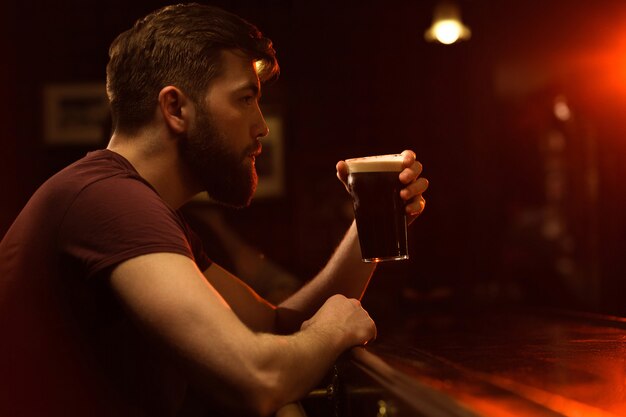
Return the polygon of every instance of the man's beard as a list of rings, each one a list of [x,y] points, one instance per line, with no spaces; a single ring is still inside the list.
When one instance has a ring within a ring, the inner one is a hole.
[[[197,122],[194,128],[189,130],[187,136],[180,141],[180,148],[181,156],[190,169],[192,174],[211,198],[218,202],[231,207],[244,207],[249,205],[257,185],[257,174],[252,161],[246,161],[257,148],[257,143],[246,148],[243,153],[237,154],[228,147],[228,138],[214,127],[209,113],[198,105],[198,113]]]

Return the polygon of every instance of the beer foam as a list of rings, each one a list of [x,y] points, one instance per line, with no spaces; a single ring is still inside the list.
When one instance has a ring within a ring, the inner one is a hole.
[[[404,157],[400,154],[390,154],[386,155],[381,155],[364,157],[347,159],[346,161],[350,173],[369,172],[399,172],[403,170],[402,163]]]

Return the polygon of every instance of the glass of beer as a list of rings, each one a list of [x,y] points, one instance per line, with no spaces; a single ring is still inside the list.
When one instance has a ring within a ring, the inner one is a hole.
[[[399,178],[399,174],[402,170],[403,155],[397,154],[355,158],[346,160],[349,172],[348,185],[352,198],[360,245],[363,262],[377,262],[408,259],[407,230],[407,224],[405,212],[405,203],[400,196],[400,190],[404,187]]]

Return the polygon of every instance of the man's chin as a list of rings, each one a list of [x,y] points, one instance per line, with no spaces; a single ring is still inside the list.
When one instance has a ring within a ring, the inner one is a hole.
[[[255,188],[246,196],[241,196],[238,198],[233,198],[233,196],[225,197],[221,197],[213,195],[208,193],[210,199],[221,205],[232,208],[240,209],[248,207],[252,203],[253,197],[255,193]]]
[[[257,189],[258,181],[256,170],[252,170],[249,177],[244,180],[244,178],[239,178],[239,181],[234,181],[229,184],[220,184],[220,185],[206,181],[203,188],[207,191],[209,198],[219,204],[233,208],[244,208],[250,205]]]

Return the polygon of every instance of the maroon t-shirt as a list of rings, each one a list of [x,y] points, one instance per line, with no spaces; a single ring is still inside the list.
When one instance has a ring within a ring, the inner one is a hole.
[[[123,261],[144,254],[160,252],[172,252],[191,257],[202,271],[210,265],[198,239],[178,212],[169,207],[126,159],[111,151],[104,150],[91,153],[49,179],[32,197],[0,243],[0,416],[117,416],[168,415],[184,396],[185,385],[173,362],[133,324],[109,288],[108,278],[111,268]]]

